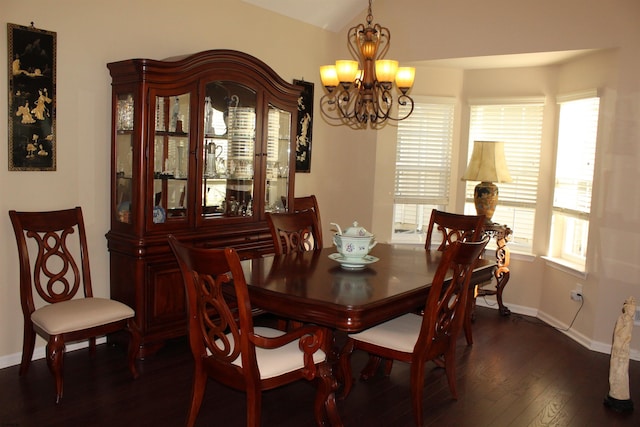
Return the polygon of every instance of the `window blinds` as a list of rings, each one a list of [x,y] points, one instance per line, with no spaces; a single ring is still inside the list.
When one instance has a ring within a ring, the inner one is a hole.
[[[394,203],[399,204],[416,204],[447,205],[450,191],[452,145],[455,102],[454,98],[416,97],[414,110],[410,117],[398,123],[397,140]],[[407,112],[405,107],[400,106],[399,115],[403,116]]]

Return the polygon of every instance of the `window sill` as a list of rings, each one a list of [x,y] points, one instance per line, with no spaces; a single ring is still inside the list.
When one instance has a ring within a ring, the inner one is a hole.
[[[564,272],[581,279],[586,280],[587,276],[587,272],[585,271],[583,266],[573,263],[567,261],[562,259],[545,256],[540,257],[545,260],[547,265],[553,268]]]

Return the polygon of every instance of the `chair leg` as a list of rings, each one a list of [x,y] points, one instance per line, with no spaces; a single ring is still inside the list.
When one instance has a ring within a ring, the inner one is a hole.
[[[246,393],[247,401],[247,427],[260,427],[261,419],[261,399],[262,395],[261,390],[252,389],[248,389]]]
[[[365,381],[374,376],[378,369],[382,360],[380,356],[369,354],[369,358],[366,366],[361,370],[360,378]]]
[[[456,379],[455,354],[454,348],[447,351],[444,357],[445,363],[445,371],[447,378],[449,387],[451,391],[453,398],[457,400],[458,398]]]
[[[475,298],[476,288],[474,288],[474,294],[468,297],[467,309],[465,310],[463,327],[466,340],[469,346],[473,344],[472,329],[472,319],[475,307]]]
[[[203,399],[207,380],[207,375],[204,371],[200,363],[196,361],[195,365],[191,397],[191,401],[187,416],[186,427],[194,427]]]
[[[29,321],[24,323],[23,340],[23,348],[21,362],[19,370],[19,375],[21,376],[26,374],[30,365],[33,355],[35,344],[36,336],[35,332],[33,328],[33,324]]]
[[[339,362],[341,374],[343,381],[343,387],[338,397],[341,399],[343,399],[347,397],[353,385],[353,377],[351,363],[351,356],[355,348],[355,342],[351,339],[349,339],[343,348],[340,354]]]
[[[425,361],[421,360],[417,360],[412,363],[410,369],[410,384],[412,404],[412,408],[416,425],[416,426],[423,427],[423,413],[422,402],[424,386],[424,373]]]
[[[384,363],[384,369],[383,371],[385,376],[389,377],[390,376],[394,361],[393,359],[386,359]]]
[[[139,330],[133,319],[129,319],[127,322],[126,330],[129,334],[128,355],[128,365],[133,379],[137,379],[139,376],[139,372],[137,369],[136,361],[138,356],[140,343],[141,339],[141,335]]]
[[[62,336],[58,335],[54,335],[49,337],[48,343],[46,347],[47,363],[50,370],[54,377],[56,392],[56,404],[59,404],[63,396],[63,364],[65,345]]]
[[[90,337],[88,341],[89,354],[92,356],[95,356],[96,352],[96,337]]]

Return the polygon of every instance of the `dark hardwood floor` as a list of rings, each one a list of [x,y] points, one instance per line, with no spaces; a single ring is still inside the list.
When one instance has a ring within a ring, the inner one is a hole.
[[[467,347],[464,338],[460,336],[457,368],[459,400],[452,400],[443,371],[432,366],[425,375],[426,387],[424,403],[426,426],[481,426],[565,426],[569,427],[604,426],[640,426],[640,408],[627,414],[615,413],[602,404],[608,390],[609,356],[587,350],[561,333],[535,319],[513,314],[509,317],[500,317],[495,310],[478,307],[473,346]],[[65,393],[61,406],[54,405],[53,381],[44,360],[34,361],[26,377],[19,378],[17,366],[0,370],[0,427],[53,426],[183,426],[189,398],[192,364],[186,341],[172,342],[155,355],[140,364],[142,375],[136,382],[130,379],[122,348],[100,345],[95,357],[89,357],[85,349],[66,354],[65,369]],[[379,375],[367,382],[358,381],[347,400],[338,402],[341,415],[346,426],[412,426],[407,365],[396,363],[389,379]],[[302,382],[265,393],[263,400],[263,426],[297,427],[314,425],[312,414],[314,390],[309,383]],[[245,426],[244,395],[210,381],[197,426]],[[640,405],[640,362],[631,361],[630,374],[632,401]],[[366,355],[359,353],[353,359],[355,373],[366,363]]]

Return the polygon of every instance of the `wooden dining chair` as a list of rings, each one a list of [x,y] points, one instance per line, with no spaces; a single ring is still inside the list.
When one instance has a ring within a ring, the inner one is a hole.
[[[293,212],[299,212],[309,210],[314,212],[316,217],[316,221],[318,225],[318,235],[321,243],[322,242],[322,225],[318,203],[315,195],[311,195],[307,196],[295,197],[294,200]],[[322,248],[322,243],[318,246]]]
[[[434,228],[439,239],[439,244],[436,237],[437,250],[442,251],[448,245],[455,241],[461,240],[466,241],[480,241],[484,234],[484,225],[487,218],[483,215],[466,215],[446,212],[433,209],[431,215],[425,243],[425,249],[430,250],[432,246],[432,240]],[[473,311],[475,310],[475,300],[477,293],[476,289],[491,283],[489,282],[476,285],[468,300],[468,307],[465,316],[464,328],[465,338],[469,346],[473,343],[472,326]]]
[[[130,335],[128,354],[128,365],[133,378],[138,378],[138,373],[135,362],[140,342],[140,334],[134,322],[134,310],[122,303],[110,299],[93,297],[93,293],[86,236],[81,207],[71,209],[43,212],[25,212],[9,211],[17,243],[20,268],[20,296],[24,322],[24,332],[22,358],[19,370],[21,376],[27,373],[34,352],[36,333],[47,340],[46,351],[47,364],[55,379],[56,403],[60,403],[63,396],[63,362],[66,345],[75,341],[88,340],[91,355],[95,353],[97,337],[125,329]],[[39,296],[37,305],[33,293]]]
[[[179,242],[174,236],[169,235],[169,242],[178,262],[186,292],[189,342],[194,361],[194,374],[190,405],[187,418],[187,426],[194,426],[201,406],[207,381],[209,377],[229,387],[246,392],[247,406],[247,426],[260,426],[261,414],[262,392],[302,379],[323,378],[316,382],[317,389],[314,407],[315,418],[318,425],[324,423],[324,405],[331,389],[330,376],[321,374],[327,371],[326,356],[321,347],[325,339],[325,330],[316,326],[306,326],[287,332],[265,327],[254,326],[247,286],[239,257],[234,249],[210,249],[191,247]]]
[[[457,240],[465,240],[476,241],[481,240],[485,219],[485,215],[466,215],[446,212],[434,209],[433,208],[430,218],[425,244],[425,249],[430,250],[432,245],[434,227],[436,230],[436,235],[440,237],[439,242],[436,239],[437,250],[441,251],[449,244]]]
[[[439,366],[444,366],[452,396],[457,399],[455,368],[455,354],[457,337],[463,325],[466,305],[469,292],[469,284],[474,266],[487,243],[488,237],[479,242],[454,241],[445,249],[433,279],[426,302],[424,315],[412,313],[406,314],[355,334],[350,334],[340,356],[340,367],[344,377],[343,398],[349,394],[353,385],[350,359],[354,350],[359,349],[370,353],[370,362],[361,373],[361,377],[364,381],[374,374],[382,358],[410,363],[410,385],[414,418],[417,426],[423,426],[422,400],[424,385],[424,371],[426,362],[433,361]],[[451,274],[451,280],[446,279]]]
[[[287,213],[267,213],[267,220],[271,232],[276,254],[284,254],[294,252],[313,250],[322,248],[322,237],[315,213],[309,210]]]

